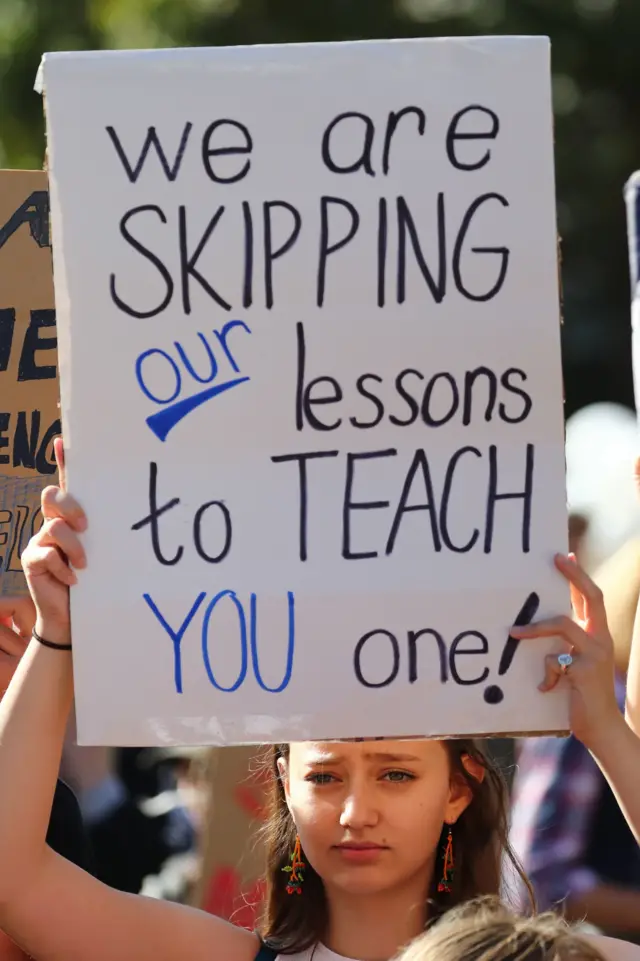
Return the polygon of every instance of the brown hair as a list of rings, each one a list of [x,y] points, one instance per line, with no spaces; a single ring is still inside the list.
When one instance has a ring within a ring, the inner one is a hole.
[[[503,777],[474,741],[466,739],[442,741],[448,754],[452,777],[463,777],[472,791],[472,800],[454,827],[455,870],[450,893],[438,892],[437,888],[442,866],[442,854],[446,837],[444,825],[425,913],[425,923],[452,907],[482,895],[497,895],[500,890],[504,855],[527,888],[532,909],[534,905],[532,889],[508,843],[507,834],[508,793]],[[304,891],[301,897],[289,896],[285,891],[286,879],[281,870],[289,863],[295,840],[296,831],[286,803],[284,789],[277,767],[279,758],[288,760],[289,746],[284,744],[275,747],[272,754],[272,781],[269,815],[264,828],[267,856],[267,895],[260,933],[265,942],[283,954],[297,953],[325,939],[328,920],[328,908],[322,879],[308,863],[304,875]],[[478,771],[472,773],[463,764],[466,757]]]
[[[564,920],[551,913],[529,918],[515,916],[494,898],[484,898],[458,907],[420,936],[398,956],[398,961],[606,961],[600,951],[587,940],[574,934]]]

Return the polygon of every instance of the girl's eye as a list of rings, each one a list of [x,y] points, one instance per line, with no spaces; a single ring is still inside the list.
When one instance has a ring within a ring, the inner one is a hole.
[[[395,782],[403,782],[415,780],[415,775],[408,772],[396,770],[394,771],[390,771],[385,773],[384,777],[390,781]]]
[[[317,772],[318,773],[313,773],[306,776],[305,780],[312,783],[320,785],[328,784],[335,780],[334,776],[330,774]]]

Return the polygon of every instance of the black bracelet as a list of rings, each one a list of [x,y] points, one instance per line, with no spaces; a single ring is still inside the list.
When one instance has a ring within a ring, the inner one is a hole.
[[[56,650],[72,650],[72,644],[57,644],[44,639],[38,634],[34,628],[32,632],[32,637],[38,642],[42,645],[48,648]]]

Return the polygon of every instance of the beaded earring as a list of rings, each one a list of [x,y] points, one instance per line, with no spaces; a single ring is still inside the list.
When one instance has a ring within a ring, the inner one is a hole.
[[[290,895],[295,893],[299,895],[302,893],[302,884],[304,880],[303,872],[306,866],[301,856],[301,844],[299,836],[296,834],[294,849],[291,855],[291,864],[285,866],[282,870],[289,875],[286,887],[286,893]]]
[[[453,840],[451,827],[449,827],[447,840],[443,852],[443,871],[442,878],[438,885],[438,892],[447,893],[451,893],[451,883],[453,880],[454,872]]]

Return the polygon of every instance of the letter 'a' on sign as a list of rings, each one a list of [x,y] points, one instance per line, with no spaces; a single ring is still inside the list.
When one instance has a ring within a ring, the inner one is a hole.
[[[89,514],[88,563],[71,595],[79,740],[86,744],[245,744],[310,739],[556,732],[568,727],[567,690],[544,696],[536,690],[552,640],[529,643],[510,637],[510,626],[569,612],[569,590],[551,561],[567,544],[549,41],[542,37],[502,37],[126,52],[46,54],[37,84],[46,94],[53,249],[60,356],[61,408],[70,488]]]

